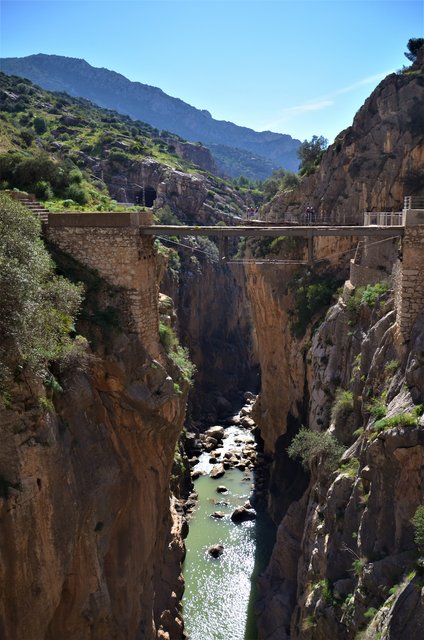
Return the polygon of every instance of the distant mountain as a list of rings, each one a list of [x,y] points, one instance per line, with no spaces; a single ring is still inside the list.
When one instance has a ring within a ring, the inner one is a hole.
[[[113,109],[134,119],[143,121],[159,129],[173,132],[188,140],[202,142],[206,145],[220,145],[216,156],[212,146],[211,150],[219,167],[228,175],[239,175],[245,173],[251,177],[263,178],[275,168],[282,167],[296,172],[299,162],[296,152],[301,142],[288,135],[268,131],[260,132],[225,121],[215,120],[208,111],[197,109],[181,100],[167,95],[161,89],[129,80],[122,75],[104,68],[93,67],[84,60],[54,55],[38,54],[20,58],[4,58],[0,60],[0,68],[5,73],[26,78],[48,90],[67,92],[71,96],[84,97],[103,107]],[[242,151],[250,152],[244,157]],[[239,161],[234,165],[234,157]]]

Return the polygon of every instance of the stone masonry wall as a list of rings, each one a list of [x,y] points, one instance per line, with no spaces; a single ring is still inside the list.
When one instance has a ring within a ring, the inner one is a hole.
[[[424,312],[424,225],[410,226],[405,226],[405,234],[403,240],[403,256],[395,277],[395,300],[397,312],[397,320],[404,339],[409,339],[413,325],[420,314]]]
[[[113,226],[114,216],[98,216],[94,214],[81,214],[80,218],[72,214],[49,216],[49,223],[46,227],[46,235],[49,241],[81,263],[97,271],[101,277],[111,285],[122,287],[127,293],[129,311],[126,328],[138,334],[146,349],[153,358],[159,358],[158,313],[158,287],[156,277],[156,262],[152,237],[140,236],[138,223],[129,218],[125,227],[123,214],[119,214],[119,226]],[[97,227],[98,218],[102,225]]]

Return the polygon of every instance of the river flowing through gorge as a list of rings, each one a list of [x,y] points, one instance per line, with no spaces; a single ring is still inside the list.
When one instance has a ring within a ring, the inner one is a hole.
[[[256,590],[256,578],[266,565],[274,542],[275,528],[265,512],[261,509],[255,489],[255,480],[262,484],[263,468],[256,470],[258,461],[263,463],[263,455],[255,453],[257,446],[249,428],[240,424],[240,416],[236,416],[235,423],[224,428],[213,427],[202,437],[204,449],[215,445],[208,434],[212,432],[218,439],[216,448],[203,451],[193,467],[193,475],[195,479],[195,506],[189,520],[189,532],[186,541],[187,552],[183,570],[185,582],[183,608],[186,631],[190,640],[255,640],[257,636],[254,610]]]

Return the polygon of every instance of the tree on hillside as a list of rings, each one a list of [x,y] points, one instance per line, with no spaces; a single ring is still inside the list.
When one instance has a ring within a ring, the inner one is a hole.
[[[275,196],[277,192],[295,188],[299,184],[300,180],[298,175],[284,169],[278,169],[273,172],[271,176],[264,181],[263,186],[264,195],[266,200],[271,200]]]
[[[417,57],[419,51],[424,45],[424,38],[411,38],[407,44],[408,51],[404,54],[407,58],[409,60],[414,63]]]
[[[314,172],[316,166],[318,166],[323,153],[328,145],[328,140],[322,136],[313,135],[311,141],[304,140],[297,150],[297,154],[301,162],[300,164],[299,173],[302,175],[308,175]]]

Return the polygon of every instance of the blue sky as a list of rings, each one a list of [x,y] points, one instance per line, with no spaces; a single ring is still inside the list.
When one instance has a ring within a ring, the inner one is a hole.
[[[350,125],[357,110],[382,78],[409,63],[403,55],[409,38],[424,36],[424,3],[420,0],[191,0],[92,0],[48,0],[44,1],[2,0],[0,54],[5,57],[45,53],[83,58],[92,65],[112,69],[131,79],[158,87],[198,108],[206,109],[215,117],[259,130],[271,130],[289,134],[302,140],[315,134],[323,135],[332,141],[338,132]]]

